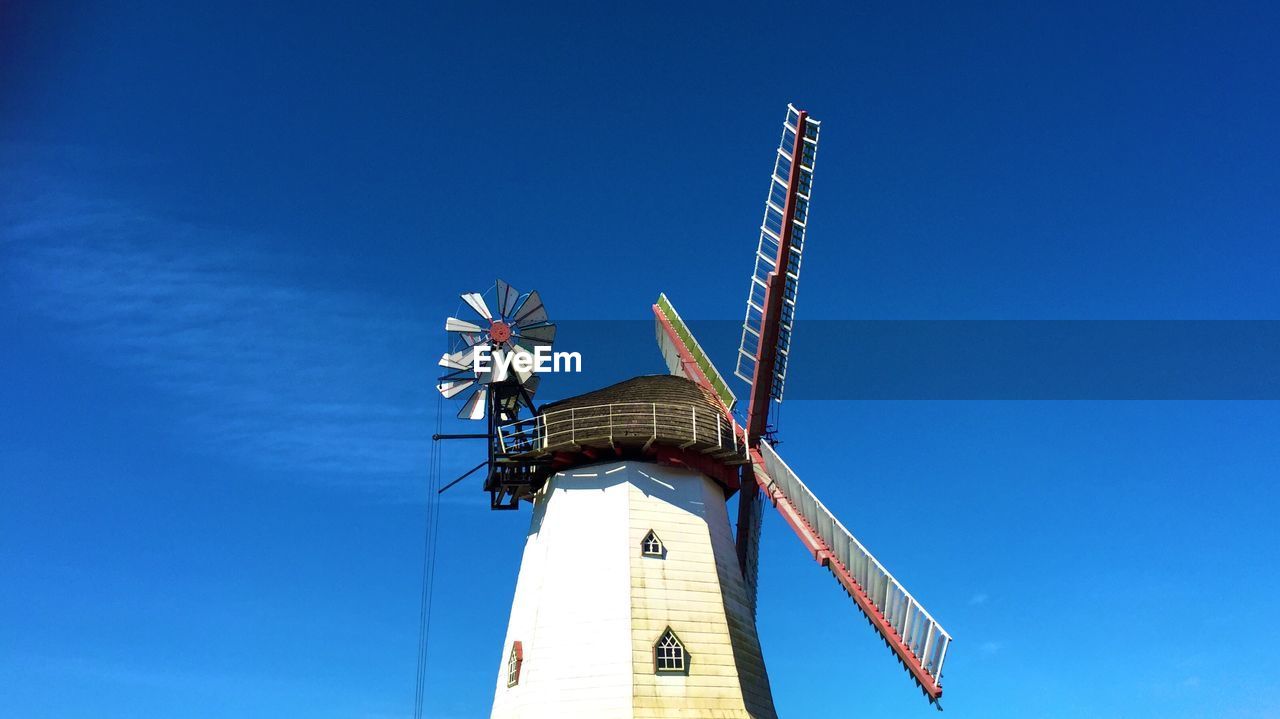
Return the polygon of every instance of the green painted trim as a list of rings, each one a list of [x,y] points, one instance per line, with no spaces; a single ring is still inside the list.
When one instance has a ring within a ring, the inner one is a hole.
[[[701,370],[711,383],[714,390],[731,412],[738,401],[720,373],[711,362],[709,358],[700,346],[665,294],[660,293],[657,303],[658,307],[671,324],[679,338],[688,350]]]

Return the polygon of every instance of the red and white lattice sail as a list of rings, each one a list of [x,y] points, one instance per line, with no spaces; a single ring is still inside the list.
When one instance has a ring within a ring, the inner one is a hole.
[[[763,497],[780,513],[818,563],[827,568],[932,703],[942,695],[941,676],[951,636],[818,499],[768,443],[770,407],[781,401],[787,372],[800,269],[806,237],[810,197],[820,124],[790,105],[776,154],[747,302],[746,314],[734,375],[750,384],[744,431],[750,449],[751,463],[740,494],[737,545],[739,562],[754,603]],[[653,307],[657,324],[658,341],[671,372],[698,382],[721,398],[726,418],[733,422],[734,395],[665,295]]]

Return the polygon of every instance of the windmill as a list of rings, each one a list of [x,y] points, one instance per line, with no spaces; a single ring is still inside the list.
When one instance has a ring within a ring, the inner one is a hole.
[[[474,376],[467,386],[465,355],[447,355],[441,362],[456,371],[440,382],[444,394],[479,386],[459,414],[476,417],[474,399],[488,381],[490,415],[490,474],[486,484],[494,508],[510,509],[526,499],[533,507],[495,689],[492,717],[777,717],[755,625],[758,553],[764,501],[779,512],[817,562],[830,572],[932,704],[940,698],[942,670],[951,637],[817,498],[771,446],[770,408],[782,402],[820,123],[789,105],[771,176],[734,375],[748,383],[746,413],[736,415],[737,397],[664,294],[653,306],[657,342],[670,374],[640,377],[539,407],[530,418],[517,418],[520,407],[533,408],[523,390],[529,378]],[[508,342],[484,306],[464,298],[491,326],[448,320],[463,347]],[[731,529],[726,500],[738,494],[737,530]],[[506,304],[499,302],[501,322],[507,323]]]

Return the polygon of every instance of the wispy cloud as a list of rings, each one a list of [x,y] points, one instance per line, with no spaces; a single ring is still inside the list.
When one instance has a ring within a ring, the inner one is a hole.
[[[435,347],[437,318],[410,312],[384,299],[289,281],[276,258],[254,251],[213,249],[249,246],[245,238],[120,206],[45,195],[0,207],[0,284],[7,306],[57,324],[76,346],[99,361],[128,371],[182,403],[192,444],[258,464],[334,481],[401,487],[424,472],[436,404],[429,347]]]
[[[222,699],[250,696],[261,703],[298,706],[297,713],[311,717],[318,708],[326,710],[329,716],[374,717],[409,717],[410,711],[396,712],[389,709],[403,702],[398,697],[382,695],[367,687],[353,697],[333,691],[332,685],[313,675],[283,667],[276,671],[245,671],[237,667],[206,660],[201,666],[173,662],[147,663],[109,654],[73,655],[16,654],[0,657],[0,676],[42,684],[51,682],[70,691],[69,696],[77,698],[86,692],[107,693],[114,696],[124,692],[147,697],[159,706],[169,705],[189,697],[216,697]],[[108,702],[106,714],[117,717],[120,707]]]
[[[990,597],[985,593],[975,593],[969,600],[968,603],[971,606],[977,606],[986,604]]]
[[[22,670],[29,673],[55,676],[65,680],[69,679],[104,684],[138,687],[153,690],[178,690],[204,693],[216,691],[251,680],[260,688],[269,683],[284,684],[262,677],[252,677],[174,669],[169,667],[146,667],[105,659],[76,656],[57,657],[55,656],[21,656]]]

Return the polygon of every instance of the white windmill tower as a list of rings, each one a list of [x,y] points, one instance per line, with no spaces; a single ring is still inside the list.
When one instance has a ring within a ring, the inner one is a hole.
[[[514,419],[521,405],[532,407],[526,377],[470,377],[481,385],[488,379],[489,433],[490,447],[488,489],[493,508],[512,509],[527,499],[533,508],[495,688],[492,718],[776,717],[755,623],[757,560],[763,493],[821,565],[827,567],[932,703],[941,696],[941,672],[951,637],[794,474],[766,440],[770,406],[782,400],[819,124],[789,105],[772,176],[749,295],[736,375],[750,384],[748,408],[741,423],[734,417],[735,396],[664,294],[654,306],[657,340],[671,374],[640,377],[542,407],[529,419]],[[519,308],[511,316],[499,288],[500,314],[488,318],[492,329],[449,321],[466,346],[507,342],[499,325],[519,324]],[[458,371],[439,386],[447,394],[459,392],[469,367],[464,354],[448,356],[441,362]],[[732,529],[725,500],[739,494],[737,532]],[[474,395],[459,416],[483,417]],[[467,302],[484,318],[489,309],[473,299]],[[543,312],[523,333],[547,323]]]

